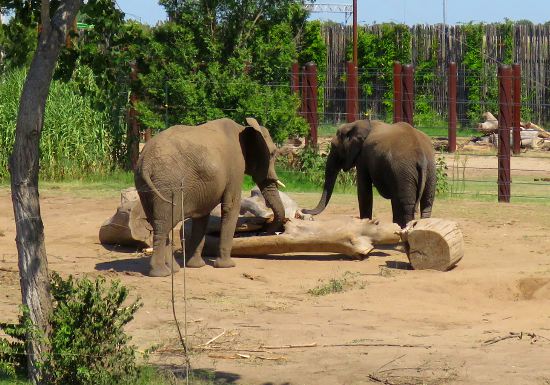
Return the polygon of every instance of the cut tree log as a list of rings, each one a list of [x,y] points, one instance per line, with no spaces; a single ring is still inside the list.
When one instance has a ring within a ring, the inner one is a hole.
[[[359,259],[366,258],[376,245],[399,243],[401,230],[397,224],[389,223],[381,223],[375,220],[352,218],[344,218],[320,221],[303,221],[299,220],[289,221],[284,225],[284,232],[278,235],[260,236],[234,237],[231,255],[236,256],[247,256],[304,252],[325,252],[343,254]],[[219,238],[213,237],[208,237],[204,251],[205,255],[216,255],[218,247]]]
[[[132,188],[121,191],[121,204],[114,215],[103,223],[99,232],[99,239],[102,244],[113,244],[125,246],[129,246],[148,247],[151,243],[152,233],[152,229],[147,220],[137,193],[134,188]]]
[[[402,232],[402,238],[406,243],[408,257],[412,267],[416,270],[430,269],[434,270],[445,271],[450,269],[458,263],[463,256],[464,252],[464,245],[462,233],[456,222],[438,218],[427,218],[427,219],[412,220]]]

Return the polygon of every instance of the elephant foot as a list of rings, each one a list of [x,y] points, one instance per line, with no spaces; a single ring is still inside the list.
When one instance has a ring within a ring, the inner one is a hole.
[[[175,261],[174,260],[173,265],[169,262],[166,262],[166,265],[170,272],[174,271],[173,272],[175,273],[180,271],[180,265]]]
[[[152,266],[150,271],[149,272],[149,276],[154,277],[163,277],[170,276],[171,274],[171,269],[167,267],[167,266],[163,264],[162,266]]]
[[[218,257],[214,262],[214,267],[219,268],[226,268],[235,267],[236,265],[232,258],[228,257],[222,258],[223,257]]]
[[[186,264],[187,267],[194,268],[199,268],[205,266],[206,264],[203,258],[199,256],[194,256],[188,260]]]

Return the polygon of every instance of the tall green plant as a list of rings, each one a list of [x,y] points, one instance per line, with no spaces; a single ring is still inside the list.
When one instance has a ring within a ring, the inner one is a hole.
[[[106,172],[114,167],[113,154],[114,141],[108,122],[108,116],[104,113],[98,112],[92,108],[90,98],[81,96],[69,85],[55,80],[51,87],[46,109],[44,127],[41,138],[40,171],[42,177],[48,179],[58,179],[80,177],[90,173],[97,173]],[[4,149],[9,149],[13,147],[18,102],[25,76],[25,70],[14,70],[0,77],[0,128],[0,146]],[[7,168],[9,151],[1,151],[0,156],[0,180],[9,177]]]

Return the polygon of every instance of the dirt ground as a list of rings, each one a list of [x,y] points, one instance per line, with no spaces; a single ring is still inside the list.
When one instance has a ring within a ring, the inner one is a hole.
[[[188,334],[194,349],[190,360],[194,369],[211,369],[228,383],[247,384],[370,384],[550,384],[550,211],[547,205],[527,204],[502,204],[461,200],[436,200],[433,215],[458,221],[465,237],[465,256],[455,269],[445,272],[407,270],[406,255],[396,250],[380,250],[364,261],[355,261],[339,255],[302,255],[236,259],[237,267],[232,269],[215,269],[210,266],[186,272]],[[128,328],[140,352],[153,346],[158,348],[150,360],[162,364],[182,364],[172,313],[170,278],[151,278],[143,275],[147,268],[147,259],[133,250],[109,250],[98,244],[98,229],[102,222],[113,214],[119,202],[117,192],[95,195],[93,191],[66,191],[62,188],[43,190],[41,200],[50,268],[65,275],[103,275],[121,280],[142,298],[144,305]],[[9,190],[0,188],[0,317],[2,321],[15,319],[20,299],[16,258],[15,231]],[[355,194],[335,196],[328,208],[319,218],[357,215]],[[333,279],[347,278],[350,283],[348,291],[319,296],[307,292]],[[175,276],[176,310],[182,329],[184,318],[184,275],[182,271]],[[375,215],[382,220],[391,220],[390,202],[379,199],[375,201]],[[301,205],[310,206],[317,202],[318,194],[291,194]],[[201,349],[197,347],[222,333],[220,337]],[[524,333],[518,337],[496,340],[512,333]]]

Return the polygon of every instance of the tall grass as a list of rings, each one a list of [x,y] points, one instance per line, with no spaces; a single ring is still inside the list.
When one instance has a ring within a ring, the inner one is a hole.
[[[108,125],[109,118],[106,113],[94,110],[90,99],[75,92],[69,84],[53,80],[47,102],[43,130],[41,135],[40,150],[40,177],[49,180],[61,180],[69,178],[79,178],[91,173],[99,174],[108,172],[113,167],[113,141]],[[0,76],[0,181],[9,178],[8,167],[8,158],[13,146],[19,100],[26,74],[25,70],[15,70]]]

